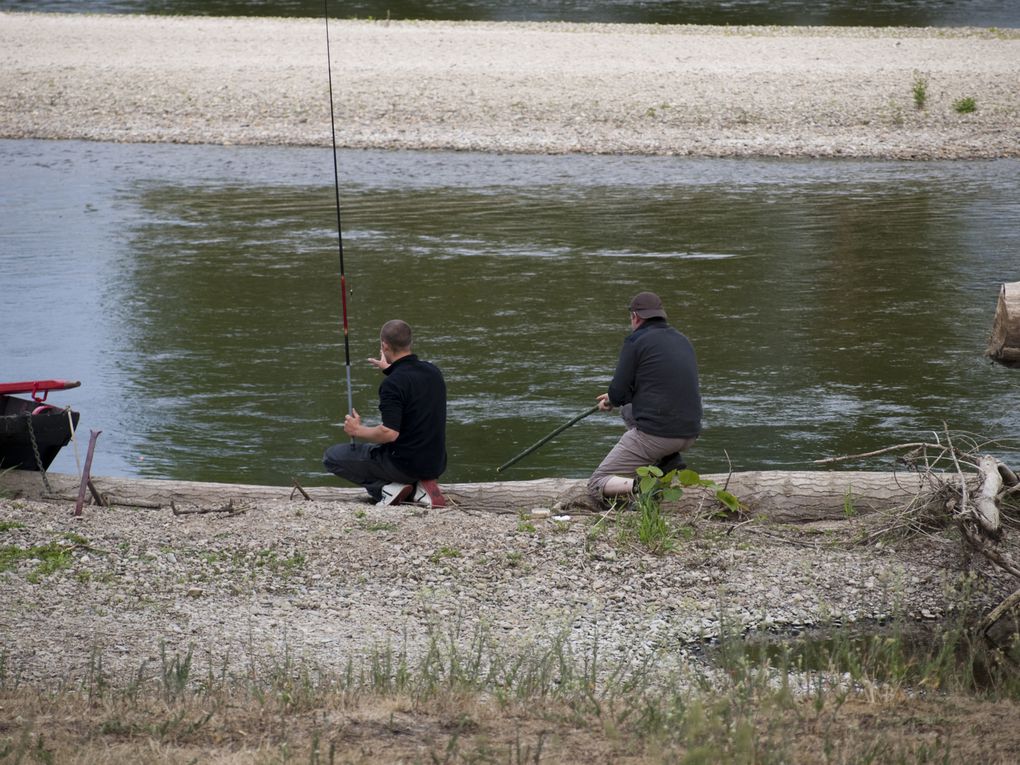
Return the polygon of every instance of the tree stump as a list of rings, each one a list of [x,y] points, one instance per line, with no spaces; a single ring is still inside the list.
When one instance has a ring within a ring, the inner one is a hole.
[[[994,361],[1010,368],[1020,368],[1020,282],[1004,283],[1000,291],[991,334],[985,355]]]

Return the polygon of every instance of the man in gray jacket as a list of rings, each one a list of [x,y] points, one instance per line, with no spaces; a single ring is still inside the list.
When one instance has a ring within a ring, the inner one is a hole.
[[[629,303],[631,332],[624,342],[608,392],[597,396],[599,408],[605,412],[619,406],[627,430],[588,480],[588,489],[597,498],[632,494],[637,468],[657,464],[666,471],[684,466],[680,454],[693,445],[701,431],[702,408],[695,352],[688,338],[668,324],[660,298],[652,292],[640,292]]]

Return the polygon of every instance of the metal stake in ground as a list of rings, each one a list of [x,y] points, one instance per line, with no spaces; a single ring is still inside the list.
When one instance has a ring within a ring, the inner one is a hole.
[[[599,410],[599,406],[596,405],[563,424],[531,446],[526,449],[505,463],[496,468],[497,473],[501,472],[533,452],[563,431]]]
[[[102,431],[91,430],[90,433],[90,439],[85,464],[83,471],[77,500],[74,513],[75,518],[81,516],[85,498],[85,491],[89,484],[91,479],[90,472],[96,442]]]
[[[342,325],[344,340],[345,361],[347,390],[347,413],[353,412],[353,399],[351,377],[351,365],[349,345],[349,331],[347,309],[347,290],[344,263],[344,256],[342,235],[337,153],[335,131],[334,100],[333,96],[328,19],[328,0],[324,0],[324,13],[326,37],[327,67],[328,74],[334,181],[335,194],[340,275],[340,283],[342,303]],[[354,438],[351,442],[353,447]]]

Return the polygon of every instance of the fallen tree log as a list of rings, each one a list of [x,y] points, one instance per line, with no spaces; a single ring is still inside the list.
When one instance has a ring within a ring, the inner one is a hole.
[[[1020,368],[1020,282],[1004,283],[1000,290],[991,334],[985,355],[998,363],[1011,368]]]
[[[740,500],[748,516],[767,518],[775,522],[794,523],[839,519],[898,507],[913,500],[921,490],[932,490],[932,477],[906,472],[830,471],[751,471],[702,476],[724,486]],[[208,507],[259,503],[265,501],[306,501],[294,487],[194,482],[135,478],[93,477],[93,482],[108,504],[137,507],[169,507],[171,501]],[[517,482],[442,484],[442,488],[453,507],[495,512],[527,512],[536,507],[551,508],[557,505],[566,513],[591,510],[583,479],[551,478]],[[0,475],[0,489],[8,496],[40,500],[74,502],[80,481],[74,475],[48,474],[52,491],[47,493],[38,473],[30,471],[11,471]],[[359,502],[367,497],[362,489],[334,487],[306,487],[304,491],[312,501]],[[702,491],[689,489],[671,509],[694,512],[705,507],[723,509],[712,496]],[[976,486],[977,475],[967,476]],[[954,474],[945,481],[960,481]]]

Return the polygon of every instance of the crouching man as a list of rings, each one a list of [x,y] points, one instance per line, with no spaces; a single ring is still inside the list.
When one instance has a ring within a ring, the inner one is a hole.
[[[386,376],[379,388],[379,408],[382,423],[374,426],[364,425],[356,409],[345,416],[344,431],[357,442],[336,444],[326,450],[323,461],[327,471],[364,487],[376,504],[389,505],[409,501],[436,507],[445,506],[445,500],[436,481],[445,470],[447,459],[445,439],[446,409],[446,385],[441,371],[431,363],[420,360],[412,351],[412,330],[406,322],[392,319],[384,324],[380,333],[380,358],[368,360]]]
[[[631,333],[624,341],[608,392],[597,396],[599,408],[605,412],[619,406],[627,430],[590,477],[588,483],[589,493],[598,501],[633,494],[637,468],[657,464],[665,472],[685,466],[680,455],[694,444],[701,430],[702,405],[695,352],[688,338],[668,324],[660,298],[652,292],[640,292],[629,303]]]

